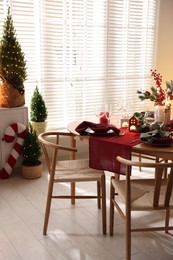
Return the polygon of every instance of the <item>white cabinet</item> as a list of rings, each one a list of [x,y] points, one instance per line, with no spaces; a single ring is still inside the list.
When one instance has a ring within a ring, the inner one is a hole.
[[[0,169],[2,169],[7,161],[13,147],[15,143],[15,141],[11,143],[6,143],[6,142],[2,140],[4,136],[4,133],[7,127],[13,123],[20,123],[25,125],[26,127],[28,124],[28,108],[24,106],[20,106],[22,107],[10,108],[0,108]],[[21,161],[20,157],[15,166],[15,167],[19,165]]]

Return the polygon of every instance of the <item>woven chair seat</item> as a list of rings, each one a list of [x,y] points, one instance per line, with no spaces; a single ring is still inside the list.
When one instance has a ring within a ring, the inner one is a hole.
[[[153,179],[140,179],[138,180],[134,179],[136,180],[131,180],[131,210],[149,210],[153,209],[153,200],[154,186],[155,180]],[[125,193],[125,180],[117,182],[114,178],[112,181],[113,186],[116,187],[116,191],[117,191],[122,201],[125,203],[125,198],[126,200]],[[164,203],[165,195],[167,180],[164,179],[163,182],[159,198],[159,207],[164,207]],[[170,209],[173,208],[173,193],[172,193],[170,201]]]
[[[69,182],[73,181],[77,182],[90,181],[99,181],[102,175],[104,175],[104,171],[100,170],[91,169],[89,166],[89,160],[82,160],[84,159],[80,160],[62,161],[60,161],[58,162],[56,166],[55,177],[55,182]]]

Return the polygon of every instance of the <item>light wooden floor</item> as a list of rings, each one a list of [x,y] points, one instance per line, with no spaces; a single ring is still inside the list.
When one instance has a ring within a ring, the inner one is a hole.
[[[41,178],[34,180],[26,180],[21,178],[20,174],[16,173],[6,180],[0,180],[0,260],[16,260],[20,259],[29,260],[47,259],[66,260],[72,259],[75,260],[95,260],[99,259],[104,260],[112,260],[125,259],[125,248],[124,225],[116,212],[115,215],[115,228],[113,237],[102,235],[101,226],[101,212],[97,208],[95,201],[77,201],[75,206],[71,206],[70,201],[65,200],[52,203],[52,209],[47,236],[42,236],[43,221],[47,188],[47,180],[45,172]],[[134,233],[132,241],[132,252],[134,260],[173,259],[173,235],[168,235],[162,232],[153,233]],[[161,214],[154,214],[146,213],[145,218],[137,213],[134,216],[134,224],[141,223],[153,222],[153,225],[160,222]],[[110,173],[107,173],[107,225],[109,228],[109,185]],[[92,192],[94,187],[87,184],[81,185],[77,188],[78,192]],[[60,190],[68,191],[68,187],[64,185],[60,185]],[[173,214],[171,220],[173,222]]]

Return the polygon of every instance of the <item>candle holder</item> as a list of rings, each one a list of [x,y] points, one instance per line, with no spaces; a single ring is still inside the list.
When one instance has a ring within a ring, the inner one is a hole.
[[[129,120],[129,131],[134,132],[138,131],[137,130],[138,124],[138,120],[136,116],[132,116]]]
[[[106,124],[106,125],[110,123],[110,118],[112,114],[112,108],[111,104],[103,104],[96,106],[95,111],[96,116],[99,117],[99,123],[102,124]]]
[[[100,124],[108,124],[109,122],[109,120],[107,114],[109,112],[101,112],[100,115],[100,119],[99,117]]]
[[[170,106],[165,106],[164,113],[164,124],[166,125],[170,123],[171,111],[171,106],[169,105]]]
[[[129,126],[129,118],[123,118],[119,120],[121,121],[120,122],[121,128],[128,128]]]

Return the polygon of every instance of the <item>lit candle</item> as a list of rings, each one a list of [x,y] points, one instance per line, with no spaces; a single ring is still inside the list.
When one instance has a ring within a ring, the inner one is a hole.
[[[135,125],[131,125],[130,127],[130,131],[136,131],[136,126]]]

